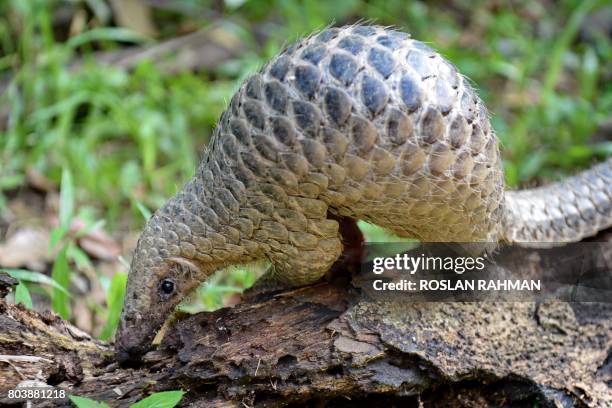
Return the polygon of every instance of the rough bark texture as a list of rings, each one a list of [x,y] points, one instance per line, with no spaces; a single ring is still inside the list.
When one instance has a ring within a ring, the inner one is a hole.
[[[144,367],[121,369],[113,360],[113,351],[110,346],[92,339],[56,316],[39,314],[0,301],[0,404],[15,402],[6,399],[6,391],[24,380],[38,380],[67,390],[73,394],[106,401],[113,406],[127,406],[152,392],[174,389],[187,390],[182,406],[276,406],[289,403],[306,406],[368,406],[386,404],[390,406],[511,406],[612,407],[612,303],[575,304],[557,302],[533,303],[424,303],[374,302],[363,298],[362,291],[341,280],[278,294],[249,299],[235,307],[191,316],[182,320],[166,336],[159,350],[146,355]],[[47,406],[62,406],[61,401],[46,401]]]

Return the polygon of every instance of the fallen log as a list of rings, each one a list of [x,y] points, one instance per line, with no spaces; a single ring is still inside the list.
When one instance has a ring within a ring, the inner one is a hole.
[[[127,406],[153,392],[181,389],[186,392],[181,404],[185,406],[277,406],[289,403],[300,406],[376,406],[384,404],[408,406],[577,406],[612,407],[612,303],[519,302],[437,303],[381,302],[367,299],[359,288],[352,286],[346,277],[291,291],[249,298],[235,307],[183,318],[166,335],[160,347],[146,355],[142,368],[121,368],[114,361],[112,346],[96,340],[51,313],[41,314],[0,301],[0,404],[21,404],[7,397],[7,391],[29,379],[64,390],[70,394],[87,397],[120,407]],[[36,406],[70,406],[67,400],[37,401]]]

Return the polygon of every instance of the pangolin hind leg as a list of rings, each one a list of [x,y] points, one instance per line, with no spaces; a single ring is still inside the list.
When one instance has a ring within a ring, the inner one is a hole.
[[[299,220],[291,220],[292,211],[286,211],[287,217],[282,219],[278,224],[287,225],[286,232],[282,237],[268,235],[265,244],[266,248],[265,253],[271,264],[269,268],[245,294],[248,298],[263,293],[287,289],[311,284],[320,280],[337,260],[341,257],[343,248],[338,221],[324,217],[318,218],[303,218]]]
[[[338,216],[328,213],[327,218],[318,220],[307,220],[307,231],[289,231],[291,247],[280,248],[272,243],[268,257],[271,262],[270,267],[248,292],[247,296],[297,287],[315,283],[324,277],[348,272],[353,273],[360,265],[364,238],[354,218]],[[316,241],[312,238],[319,236]]]

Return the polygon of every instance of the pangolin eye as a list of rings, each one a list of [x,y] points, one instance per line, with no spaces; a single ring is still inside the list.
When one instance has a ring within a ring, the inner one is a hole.
[[[176,284],[170,279],[161,279],[159,287],[160,293],[162,297],[166,298],[173,294],[175,291]]]

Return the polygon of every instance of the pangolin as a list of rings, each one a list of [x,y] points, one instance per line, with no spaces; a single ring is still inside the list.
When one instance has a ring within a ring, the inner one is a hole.
[[[468,81],[442,55],[403,32],[378,26],[358,25],[323,30],[288,47],[240,86],[222,115],[194,177],[148,220],[136,247],[129,274],[124,306],[116,340],[119,361],[136,361],[149,348],[154,335],[181,299],[216,271],[230,265],[265,259],[273,265],[265,278],[287,287],[306,285],[319,280],[341,255],[343,250],[340,220],[365,220],[385,228],[397,235],[433,242],[574,242],[612,225],[612,158],[566,181],[525,191],[504,191],[504,177],[497,138],[486,109]]]

